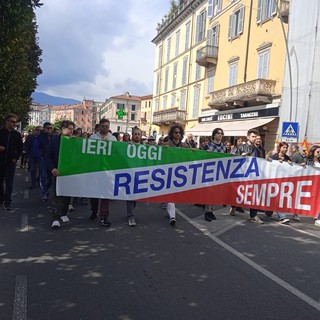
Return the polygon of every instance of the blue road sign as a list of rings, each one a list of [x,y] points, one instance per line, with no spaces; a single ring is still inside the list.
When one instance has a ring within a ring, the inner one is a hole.
[[[284,142],[298,142],[299,124],[298,122],[283,122],[282,127],[282,139],[280,139]]]

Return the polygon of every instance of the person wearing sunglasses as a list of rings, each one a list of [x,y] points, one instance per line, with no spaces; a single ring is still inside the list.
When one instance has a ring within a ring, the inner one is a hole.
[[[0,131],[0,205],[3,205],[5,210],[9,211],[12,209],[11,204],[12,200],[11,198],[13,187],[14,177],[16,165],[17,160],[19,159],[22,153],[23,148],[23,144],[21,134],[17,131],[15,129],[17,125],[17,121],[18,117],[14,114],[8,114],[4,119],[4,124]]]

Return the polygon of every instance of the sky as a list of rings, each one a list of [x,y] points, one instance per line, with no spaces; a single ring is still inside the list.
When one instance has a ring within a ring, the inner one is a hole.
[[[169,10],[170,6],[170,0],[42,0],[43,6],[36,10],[38,29],[39,45],[43,51],[41,66],[43,74],[38,77],[38,86],[36,91],[56,96],[81,100],[85,98],[104,102],[107,98],[128,92],[132,95],[147,95],[153,93],[153,74],[155,63],[155,45],[151,41],[156,35],[156,25]]]

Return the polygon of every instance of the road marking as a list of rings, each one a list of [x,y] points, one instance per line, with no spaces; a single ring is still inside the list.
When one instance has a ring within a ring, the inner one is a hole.
[[[29,191],[30,190],[26,189],[25,188],[23,196],[25,200],[26,199],[29,199]]]
[[[22,275],[16,276],[15,293],[13,311],[13,315],[12,320],[27,320],[27,277]]]
[[[27,232],[28,230],[28,215],[26,214],[22,214],[21,223],[20,232]]]
[[[320,311],[320,303],[305,294],[299,290],[283,280],[259,265],[221,240],[193,220],[188,217],[180,210],[176,208],[176,212],[191,224],[205,235],[231,253],[268,278],[276,283],[291,293],[319,311]]]

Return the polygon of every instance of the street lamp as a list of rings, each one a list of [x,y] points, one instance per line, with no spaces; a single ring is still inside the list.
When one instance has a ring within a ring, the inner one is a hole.
[[[126,128],[126,132],[128,132],[129,116],[129,104],[128,99],[130,96],[129,92],[125,92],[125,96],[127,97],[126,103],[127,107],[127,115]]]

